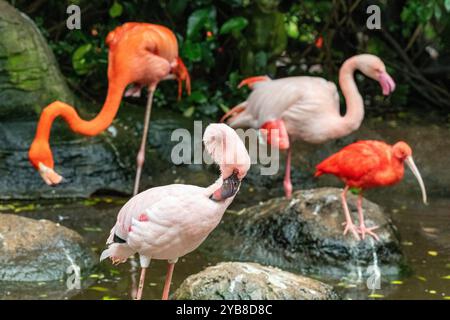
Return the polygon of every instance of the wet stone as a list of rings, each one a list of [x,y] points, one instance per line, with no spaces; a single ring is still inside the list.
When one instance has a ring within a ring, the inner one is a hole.
[[[79,268],[80,276],[93,270],[96,260],[90,249],[86,247],[80,235],[74,231],[47,220],[37,220],[10,214],[0,214],[0,286],[0,296],[4,295],[11,282],[21,282],[26,287],[41,282],[62,281],[64,285],[70,275],[75,275],[75,268]],[[1,283],[10,283],[4,287]]]
[[[227,213],[221,225],[211,235],[201,249],[207,254],[215,255],[219,252],[222,258],[244,261],[253,261],[285,269],[337,278],[354,274],[369,276],[374,267],[379,269],[383,275],[396,275],[406,269],[396,228],[378,205],[364,199],[363,208],[367,227],[378,225],[376,232],[380,239],[378,242],[367,236],[363,241],[357,241],[351,234],[343,235],[344,226],[341,225],[345,220],[340,198],[342,190],[335,188],[320,188],[294,192],[292,199],[276,198],[242,210],[237,213]],[[358,196],[348,193],[348,202],[354,223],[358,225],[356,201]]]
[[[338,295],[335,292],[332,287],[316,280],[284,271],[274,267],[264,266],[256,263],[224,262],[208,268],[194,275],[189,276],[176,291],[173,296],[174,299],[182,300],[186,299],[191,300],[331,300],[338,299]]]

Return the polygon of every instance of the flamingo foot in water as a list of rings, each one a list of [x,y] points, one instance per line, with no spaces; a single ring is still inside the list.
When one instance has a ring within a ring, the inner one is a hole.
[[[55,172],[53,169],[46,166],[42,163],[39,163],[39,173],[46,184],[51,186],[54,185],[61,183],[63,179],[63,177]]]

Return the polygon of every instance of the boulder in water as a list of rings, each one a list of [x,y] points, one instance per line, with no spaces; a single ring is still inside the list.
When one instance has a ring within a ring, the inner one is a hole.
[[[255,206],[244,209],[235,214],[227,213],[223,222],[201,248],[207,253],[221,253],[222,258],[246,261],[252,261],[287,269],[339,278],[353,273],[371,275],[371,267],[380,268],[382,275],[397,275],[402,269],[404,260],[395,226],[376,204],[364,199],[363,206],[367,226],[379,225],[376,232],[381,240],[377,241],[368,236],[362,241],[357,241],[350,233],[344,236],[342,223],[345,221],[340,199],[342,190],[335,188],[321,188],[294,192],[292,199],[276,198]],[[354,222],[357,223],[356,196],[348,193],[349,208],[353,214]]]
[[[174,293],[174,298],[181,300],[295,300],[331,300],[338,299],[338,295],[334,291],[332,287],[316,280],[287,272],[276,268],[265,266],[256,263],[226,262],[208,268],[194,275],[188,277]]]

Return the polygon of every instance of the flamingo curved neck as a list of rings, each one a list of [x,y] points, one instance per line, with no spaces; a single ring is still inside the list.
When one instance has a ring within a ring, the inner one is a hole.
[[[342,66],[339,73],[339,84],[346,102],[346,113],[342,118],[342,128],[346,130],[346,134],[348,134],[359,128],[364,117],[364,108],[363,99],[361,95],[358,90],[357,86],[354,79],[354,73],[357,68],[358,70],[357,60],[356,56],[346,60]]]
[[[214,194],[214,192],[222,187],[223,181],[222,174],[213,184],[205,188],[205,194],[208,198]]]
[[[123,93],[125,89],[126,85],[112,81],[110,81],[108,85],[108,91],[106,99],[102,108],[96,117],[90,120],[84,120],[80,118],[75,108],[67,104],[57,101],[47,106],[42,112],[38,125],[35,140],[43,140],[48,141],[50,137],[50,133],[52,125],[55,119],[60,116],[66,121],[73,132],[89,136],[94,136],[105,130],[112,122],[119,108]]]

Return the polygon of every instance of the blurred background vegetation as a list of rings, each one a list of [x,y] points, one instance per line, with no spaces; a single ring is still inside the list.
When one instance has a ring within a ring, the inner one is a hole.
[[[106,92],[107,49],[104,40],[109,31],[126,21],[138,21],[162,24],[172,29],[178,37],[181,55],[190,71],[193,82],[192,96],[176,102],[176,83],[164,82],[157,91],[155,105],[159,108],[171,108],[190,118],[208,117],[216,119],[224,112],[245,98],[248,89],[237,90],[236,86],[244,76],[267,74],[274,78],[297,75],[309,75],[320,76],[336,82],[340,65],[347,58],[357,53],[369,52],[382,58],[399,86],[388,102],[383,99],[378,84],[358,76],[358,86],[365,97],[368,112],[376,116],[396,115],[401,116],[413,110],[417,114],[431,112],[450,122],[450,0],[361,1],[337,0],[329,1],[315,0],[295,1],[273,0],[157,0],[150,1],[126,0],[92,1],[31,0],[10,0],[11,3],[34,20],[48,41],[56,56],[62,71],[72,89],[86,100],[101,104]],[[78,4],[82,12],[82,29],[70,31],[66,27],[68,4]],[[366,28],[367,7],[372,4],[380,5],[382,30],[370,30]]]

